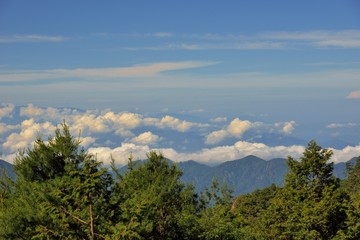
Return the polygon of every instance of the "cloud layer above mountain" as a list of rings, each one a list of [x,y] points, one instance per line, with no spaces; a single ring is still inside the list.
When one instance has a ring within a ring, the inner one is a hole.
[[[46,140],[49,136],[54,135],[54,131],[64,120],[68,124],[74,137],[80,136],[83,146],[91,153],[108,165],[112,156],[120,166],[125,164],[131,153],[136,159],[144,159],[149,151],[154,150],[163,152],[165,156],[175,161],[182,161],[193,160],[209,164],[215,164],[244,157],[248,155],[254,155],[266,159],[291,156],[300,157],[305,148],[304,144],[269,144],[263,136],[271,136],[275,139],[290,137],[296,129],[297,123],[291,120],[271,123],[237,118],[230,120],[224,117],[218,117],[200,121],[192,121],[185,119],[186,115],[179,117],[169,114],[165,114],[156,117],[132,112],[114,112],[110,110],[84,110],[65,108],[43,108],[30,104],[18,108],[12,104],[2,104],[0,108],[0,150],[3,158],[12,163],[17,150],[32,147],[33,141],[39,136]],[[339,162],[346,161],[355,156],[360,155],[360,145],[356,146],[348,146],[342,149],[333,149],[334,153],[333,161]],[[328,129],[336,129],[347,125],[334,123],[324,127]]]

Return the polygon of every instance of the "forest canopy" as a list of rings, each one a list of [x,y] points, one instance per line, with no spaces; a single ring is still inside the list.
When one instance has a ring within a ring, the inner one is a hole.
[[[38,138],[32,147],[18,152],[14,166],[16,181],[4,175],[0,182],[0,239],[360,239],[360,158],[354,166],[347,165],[347,179],[341,181],[333,175],[332,151],[321,147],[314,141],[310,141],[300,160],[288,157],[287,163],[289,168],[283,187],[273,186],[247,194],[234,197],[228,187],[217,180],[203,192],[196,192],[193,185],[181,182],[182,170],[175,164],[171,164],[162,153],[152,151],[147,154],[147,160],[141,163],[134,162],[130,155],[127,170],[123,175],[113,163],[110,169],[103,167],[102,163],[80,146],[80,141],[72,136],[67,125],[63,123],[47,141]]]

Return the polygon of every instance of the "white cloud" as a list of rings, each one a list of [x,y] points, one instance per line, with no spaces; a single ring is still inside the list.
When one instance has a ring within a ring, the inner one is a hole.
[[[332,128],[330,129],[339,128],[347,128],[360,127],[360,123],[332,123],[328,125],[327,124],[326,128]]]
[[[142,120],[142,116],[140,114],[125,112],[118,114],[113,113],[115,112],[109,112],[104,115],[105,120],[106,119],[107,119],[111,120],[116,126],[121,126],[127,128],[132,129],[136,128],[141,125]]]
[[[97,156],[97,159],[109,165],[112,156],[115,160],[116,164],[123,165],[127,164],[129,156],[133,154],[134,160],[141,160],[146,159],[146,154],[152,150],[163,152],[164,156],[176,162],[192,160],[211,165],[220,163],[226,161],[239,159],[249,155],[253,155],[268,160],[275,158],[286,158],[287,156],[291,156],[298,160],[301,157],[306,147],[300,145],[284,146],[274,146],[272,147],[262,143],[252,143],[244,141],[238,141],[233,145],[223,146],[219,146],[212,148],[206,148],[196,152],[187,153],[183,152],[179,152],[171,148],[165,148],[153,149],[146,145],[130,143],[122,143],[121,146],[114,148],[103,147],[89,148],[88,152]],[[335,153],[331,159],[335,163],[347,161],[356,156],[360,156],[360,145],[353,147],[349,146],[342,149],[330,149]],[[4,159],[9,162],[13,162],[15,154],[10,154],[4,157]]]
[[[212,132],[205,137],[205,143],[208,144],[216,144],[222,141],[227,138],[232,136],[237,138],[241,138],[243,134],[255,125],[257,125],[257,123],[254,124],[247,120],[241,120],[238,118],[236,118],[232,121],[231,121],[229,125],[224,129]]]
[[[316,42],[315,44],[322,47],[333,47],[350,48],[360,48],[360,40],[353,40],[344,39],[340,40],[327,40]]]
[[[20,35],[4,36],[0,36],[0,43],[10,43],[29,42],[61,42],[66,40],[68,39],[62,36],[53,36],[39,35],[33,34],[31,35]]]
[[[12,104],[6,103],[2,103],[0,106],[0,119],[3,119],[1,118],[11,115],[9,114],[13,112],[15,106]]]
[[[161,127],[168,127],[175,130],[182,132],[186,132],[187,131],[191,128],[192,124],[192,123],[189,122],[184,120],[182,121],[178,119],[171,116],[167,115],[160,120],[159,125]]]
[[[91,148],[90,152],[97,155],[99,160],[104,161],[107,165],[110,161],[111,154],[118,164],[125,165],[130,154],[134,155],[135,159],[146,159],[146,153],[152,150],[159,151],[163,153],[165,157],[177,162],[192,160],[211,165],[220,163],[226,161],[239,159],[249,155],[253,155],[268,160],[275,158],[287,158],[287,156],[291,156],[298,160],[301,157],[306,147],[300,145],[284,146],[274,146],[272,147],[262,143],[251,143],[244,141],[237,141],[234,145],[224,146],[219,146],[212,148],[206,148],[196,152],[186,153],[179,152],[171,148],[152,149],[146,145],[123,144],[119,147],[113,149],[107,148]],[[331,160],[336,163],[350,160],[353,156],[360,156],[360,145],[353,147],[346,147],[342,149],[332,149],[334,154]]]
[[[286,134],[291,134],[295,128],[295,121],[291,121],[289,122],[285,122],[283,126],[282,131]]]
[[[92,78],[99,79],[106,78],[115,79],[127,77],[133,78],[140,77],[155,77],[164,72],[169,71],[187,69],[203,67],[215,64],[211,62],[184,61],[182,62],[164,62],[140,65],[133,66],[129,67],[107,68],[90,68],[68,69],[55,69],[32,71],[19,71],[11,73],[0,73],[0,82],[18,82],[36,80],[40,80],[60,78]]]
[[[98,139],[104,140],[104,134],[111,134],[111,138],[121,141],[132,141],[133,143],[145,145],[153,145],[160,141],[162,138],[148,131],[146,131],[138,136],[134,135],[131,130],[141,127],[154,127],[164,129],[169,129],[181,132],[186,132],[192,129],[197,128],[203,130],[209,126],[209,124],[197,123],[179,119],[168,115],[161,118],[146,118],[141,114],[126,112],[115,113],[108,110],[105,111],[91,110],[84,112],[74,109],[58,108],[42,108],[29,104],[25,107],[20,107],[19,116],[28,118],[21,123],[14,125],[0,124],[0,132],[2,136],[0,143],[4,152],[9,153],[30,146],[39,134],[43,137],[47,137],[54,134],[55,129],[64,121],[70,126],[70,133],[77,138],[79,135],[82,140],[82,145],[86,147],[93,146],[99,146]],[[13,111],[14,105],[3,105],[2,111],[3,115],[8,114]]]
[[[35,123],[33,118],[26,120],[24,120],[21,124],[21,131],[18,133],[12,133],[7,137],[5,142],[3,143],[3,147],[11,151],[16,151],[23,148],[29,147],[32,142],[41,134],[47,136],[53,134],[55,130],[55,126],[51,125],[53,124],[49,122],[39,123]]]
[[[189,131],[192,127],[198,127],[200,128],[209,127],[209,124],[196,123],[187,121],[185,120],[181,120],[177,118],[167,115],[160,119],[156,118],[145,118],[143,119],[145,127],[146,126],[155,126],[159,128],[168,128],[181,132],[185,132]]]
[[[360,91],[353,91],[352,93],[351,91],[347,97],[349,99],[360,99]]]
[[[156,45],[143,47],[124,47],[125,50],[137,51],[146,50],[152,51],[177,50],[193,51],[210,50],[248,50],[271,49],[297,48],[302,47],[307,47],[311,46],[317,48],[360,48],[360,30],[353,30],[333,31],[320,30],[316,31],[297,31],[260,33],[253,35],[243,35],[231,33],[229,34],[218,34],[214,33],[198,34],[185,34],[177,36],[173,34],[169,35],[178,41],[171,43],[160,42]],[[168,37],[168,34],[159,34],[159,36],[163,36]],[[156,34],[152,34],[149,36],[156,36]],[[194,39],[197,39],[196,43],[194,43]]]
[[[170,32],[158,32],[153,34],[154,37],[163,38],[168,38],[173,36],[174,35]]]
[[[211,122],[219,123],[222,122],[226,122],[227,120],[227,118],[225,117],[218,117],[216,118],[210,119]]]
[[[8,125],[4,123],[0,123],[0,134],[2,135],[8,132],[10,132],[16,130],[20,128],[20,125]]]
[[[226,146],[220,146],[212,148],[207,148],[197,152],[189,153],[182,153],[170,148],[152,149],[153,150],[162,152],[164,156],[176,162],[183,161],[193,160],[207,164],[215,164],[231,160],[239,159],[252,154],[267,160],[280,157],[285,158],[290,155],[297,158],[302,154],[305,148],[304,146],[279,146],[271,147],[261,143],[251,143],[242,141],[238,141],[234,145]],[[135,159],[146,159],[146,155],[151,149],[149,146],[145,145],[125,144],[123,143],[121,146],[113,149],[109,148],[92,148],[88,151],[97,155],[98,159],[107,164],[110,162],[110,155],[115,159],[117,164],[125,165],[131,153],[134,155]]]
[[[65,119],[71,129],[72,134],[76,137],[80,129],[82,144],[86,148],[91,147],[91,153],[97,153],[99,159],[108,163],[111,154],[121,163],[126,163],[131,152],[139,159],[144,159],[153,146],[160,142],[162,138],[144,127],[153,127],[180,132],[191,132],[201,137],[205,136],[205,144],[217,144],[226,139],[232,137],[240,139],[248,130],[260,135],[264,131],[286,134],[290,134],[296,125],[295,121],[272,123],[252,122],[235,118],[228,124],[226,118],[213,119],[213,122],[223,122],[224,126],[212,132],[209,131],[210,124],[191,122],[168,115],[159,118],[145,117],[141,114],[126,112],[117,113],[107,110],[102,111],[94,110],[83,112],[74,109],[42,108],[30,104],[20,109],[20,116],[29,118],[20,122],[15,116],[13,125],[0,122],[0,149],[5,155],[5,159],[10,161],[10,156],[20,148],[31,146],[32,143],[40,133],[44,138],[53,135],[57,125]],[[179,152],[181,148],[159,148],[166,156],[176,161],[194,160],[206,163],[212,164],[233,159],[237,159],[252,154],[267,159],[278,157],[285,157],[289,155],[296,157],[300,156],[304,149],[304,146],[277,146],[271,147],[261,143],[252,143],[238,140],[235,144],[226,146],[218,146],[211,148],[206,148],[193,152]],[[334,161],[345,161],[352,157],[360,155],[360,146],[334,150]],[[332,123],[327,126],[328,128],[353,127],[360,127],[359,123]],[[1,110],[4,117],[14,112],[14,106],[10,104],[3,104]],[[102,146],[115,146],[115,142],[123,144],[116,148],[107,148]],[[138,132],[140,128],[143,132],[136,136],[130,131]]]
[[[334,163],[343,162],[350,160],[351,158],[360,156],[360,145],[356,145],[358,146],[348,146],[342,149],[330,149],[333,151],[333,155],[331,159],[331,161],[336,162]]]
[[[237,118],[231,122],[227,128],[227,131],[232,135],[239,138],[240,137],[248,130],[252,127],[252,123],[250,121],[246,120],[241,120]]]
[[[275,32],[263,34],[260,34],[259,37],[267,39],[294,41],[301,41],[308,44],[319,47],[330,47],[353,48],[360,48],[360,30],[344,30],[342,31],[314,31],[292,32]]]
[[[229,137],[241,138],[245,132],[251,130],[256,130],[259,132],[263,131],[268,132],[275,132],[283,134],[291,134],[295,128],[295,121],[284,122],[280,122],[272,124],[268,124],[260,122],[251,122],[247,120],[240,120],[239,118],[235,118],[230,124],[225,127],[221,130],[214,131],[209,134],[205,137],[205,144],[217,144]]]
[[[80,140],[80,145],[85,148],[88,148],[91,144],[95,143],[96,139],[97,138],[91,137],[81,137]]]
[[[137,145],[133,143],[123,143],[118,147],[113,149],[106,147],[88,148],[88,152],[95,155],[99,161],[101,161],[105,164],[109,164],[111,161],[111,156],[113,157],[117,164],[123,165],[127,164],[129,156],[132,155],[134,158],[134,160],[141,160],[146,159],[146,154],[152,149],[148,147],[150,146],[142,145]]]
[[[131,142],[142,145],[151,145],[155,144],[162,139],[158,136],[149,131],[147,131],[131,139]]]
[[[205,137],[205,144],[213,145],[219,143],[228,137],[229,137],[229,135],[228,131],[224,130],[217,130],[219,131],[214,131],[209,134]]]
[[[76,115],[70,120],[72,121],[71,125],[71,129],[75,131],[80,131],[85,134],[92,133],[90,132],[97,133],[103,133],[108,132],[111,130],[110,129],[102,117],[103,116],[97,116],[93,114],[84,114],[80,115]]]
[[[28,106],[26,107],[21,107],[20,110],[20,116],[28,116],[30,117],[42,115],[47,111],[43,109],[35,106],[32,104],[28,104]]]

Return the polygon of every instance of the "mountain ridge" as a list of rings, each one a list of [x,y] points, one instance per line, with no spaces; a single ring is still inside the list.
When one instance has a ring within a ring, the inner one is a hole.
[[[177,164],[183,172],[181,179],[186,183],[192,183],[194,186],[197,192],[203,191],[211,186],[213,179],[217,178],[220,184],[225,183],[233,190],[235,196],[252,192],[258,189],[264,188],[274,184],[281,187],[283,186],[285,176],[288,171],[288,167],[286,163],[287,159],[283,158],[277,158],[266,160],[253,155],[250,155],[240,159],[227,161],[214,166],[211,166],[192,160],[181,162],[175,162],[168,159],[169,162],[173,164]],[[346,178],[345,170],[347,162],[354,164],[356,163],[356,157],[355,157],[346,162],[334,164],[333,174],[340,179]],[[15,177],[12,164],[0,159],[0,169],[5,169],[14,180]],[[120,167],[120,172],[123,173],[127,170],[127,166]],[[136,161],[141,163],[142,161]]]

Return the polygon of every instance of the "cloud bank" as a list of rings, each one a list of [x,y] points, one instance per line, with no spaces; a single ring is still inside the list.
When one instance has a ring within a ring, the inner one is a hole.
[[[263,134],[276,134],[276,136],[286,136],[294,133],[296,125],[295,121],[290,121],[267,123],[236,118],[228,122],[227,118],[221,117],[209,119],[205,122],[188,121],[168,114],[164,116],[154,117],[132,112],[114,112],[110,110],[82,110],[66,108],[42,108],[31,104],[21,107],[3,103],[0,107],[0,158],[13,163],[17,150],[33,146],[33,141],[39,136],[46,140],[65,119],[70,128],[71,134],[76,137],[80,136],[81,143],[88,151],[106,164],[110,163],[111,156],[115,159],[117,164],[122,165],[126,164],[131,153],[136,159],[144,159],[149,151],[154,150],[162,152],[166,157],[176,161],[182,161],[193,160],[212,165],[226,161],[242,158],[249,155],[255,155],[264,159],[285,158],[290,155],[296,158],[300,157],[306,147],[299,145],[276,145],[272,146],[259,142],[255,142],[256,136]],[[334,154],[332,161],[337,162],[346,161],[355,156],[360,156],[360,145],[343,147],[343,149],[333,149]],[[359,127],[356,123],[341,124],[333,123],[326,128]],[[184,144],[197,144],[198,147],[190,151],[184,150]],[[223,140],[228,140],[224,145]]]

